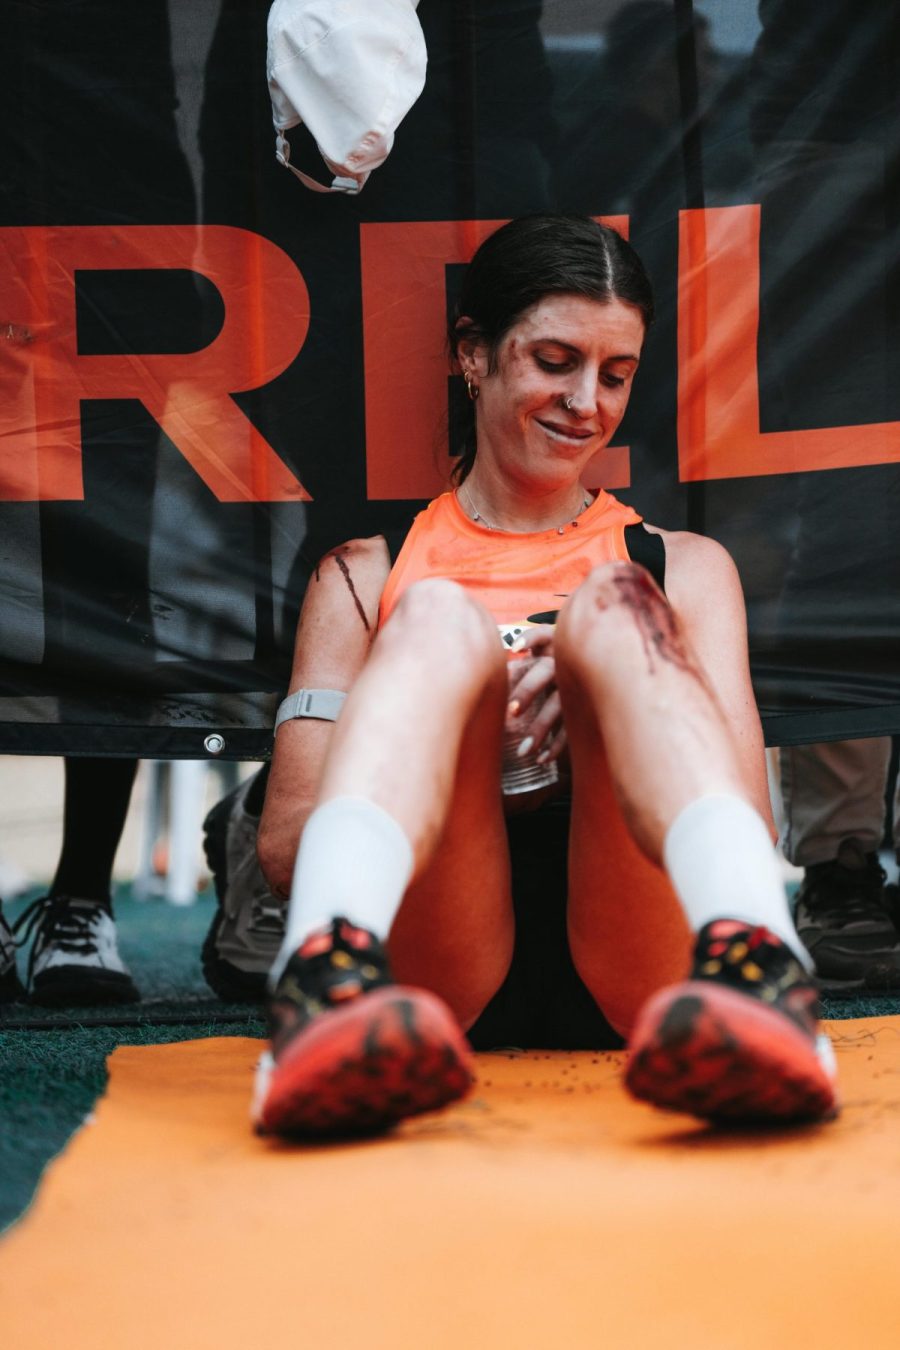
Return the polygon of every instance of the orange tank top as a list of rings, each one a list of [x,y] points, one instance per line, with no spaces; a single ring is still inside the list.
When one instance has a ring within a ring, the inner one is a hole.
[[[405,588],[426,577],[455,580],[488,609],[499,625],[519,624],[537,615],[555,611],[599,563],[629,559],[624,533],[625,527],[641,522],[639,514],[602,490],[580,517],[559,529],[522,534],[490,529],[473,521],[465,514],[454,492],[443,493],[417,515],[388,578],[379,607],[379,628],[387,619]]]

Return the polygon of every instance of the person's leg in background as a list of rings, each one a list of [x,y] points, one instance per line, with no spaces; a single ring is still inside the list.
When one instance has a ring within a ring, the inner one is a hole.
[[[65,803],[63,837],[56,873],[47,895],[34,902],[15,923],[17,941],[24,942],[34,935],[28,964],[27,991],[32,1001],[45,1004],[82,1004],[134,1002],[140,996],[119,954],[111,894],[113,864],[126,818],[138,760],[87,757],[65,759]]]
[[[227,1001],[263,1002],[267,977],[283,941],[287,903],[274,895],[261,870],[256,853],[256,840],[268,777],[267,765],[215,803],[204,821],[204,850],[215,884],[217,908],[201,951],[204,977],[214,992]]]
[[[784,810],[783,849],[788,860],[806,871],[797,897],[796,922],[799,935],[815,961],[820,980],[828,992],[900,988],[900,937],[892,921],[885,892],[885,875],[878,858],[884,825],[886,783],[891,749],[890,737],[849,740],[785,748],[780,751]]]

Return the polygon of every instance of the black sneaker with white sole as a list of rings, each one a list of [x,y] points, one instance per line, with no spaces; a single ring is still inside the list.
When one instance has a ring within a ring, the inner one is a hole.
[[[25,991],[18,975],[16,961],[16,943],[12,932],[1,913],[0,914],[0,1003],[15,1002],[25,997]]]
[[[900,935],[892,919],[890,899],[885,889],[885,875],[875,853],[866,853],[855,837],[842,841],[836,859],[807,867],[797,898],[795,924],[802,942],[813,958],[822,991],[834,995],[900,990]]]
[[[41,897],[28,906],[13,926],[17,945],[23,945],[33,936],[27,971],[27,992],[31,1001],[45,1005],[85,1005],[131,1003],[141,997],[119,954],[115,923],[108,906],[96,900],[59,895]]]

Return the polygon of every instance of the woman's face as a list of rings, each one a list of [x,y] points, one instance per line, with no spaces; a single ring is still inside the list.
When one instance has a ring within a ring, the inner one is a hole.
[[[610,442],[626,410],[645,335],[645,324],[638,308],[618,300],[598,301],[576,295],[556,294],[547,296],[527,310],[499,344],[494,372],[489,371],[487,348],[478,345],[459,353],[463,369],[471,372],[479,387],[476,415],[478,460],[519,481],[550,487],[578,476],[592,456]]]

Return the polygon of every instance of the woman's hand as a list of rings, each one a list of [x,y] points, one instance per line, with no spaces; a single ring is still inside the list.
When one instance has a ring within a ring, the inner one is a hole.
[[[519,750],[524,756],[536,748],[538,763],[559,759],[567,744],[560,697],[555,684],[555,663],[553,655],[554,625],[539,625],[525,630],[512,646],[509,660],[510,700],[507,711],[507,728],[512,730],[536,699],[546,695],[543,703],[525,735],[530,740],[530,744],[523,738],[524,749]],[[533,656],[533,661],[521,660],[522,656]]]

